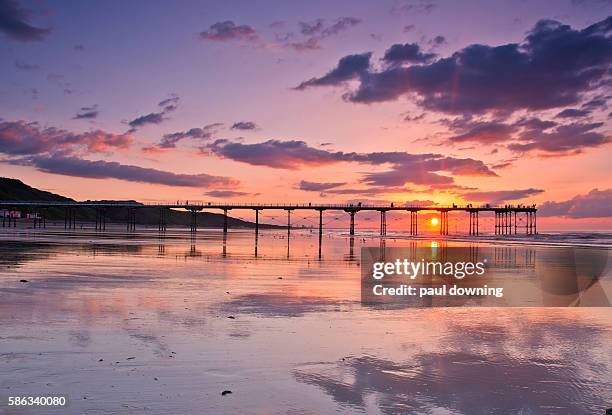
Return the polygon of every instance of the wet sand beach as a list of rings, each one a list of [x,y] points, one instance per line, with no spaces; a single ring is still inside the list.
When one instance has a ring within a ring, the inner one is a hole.
[[[253,231],[231,230],[225,239],[219,230],[200,229],[194,239],[185,231],[170,230],[162,239],[154,232],[141,230],[131,234],[111,230],[102,236],[87,231],[39,230],[8,230],[0,238],[0,398],[16,395],[67,395],[68,408],[22,409],[11,412],[4,405],[0,413],[169,414],[206,413],[318,414],[322,413],[511,414],[595,414],[612,405],[612,313],[610,308],[499,308],[475,307],[378,309],[360,303],[360,247],[379,245],[379,238],[364,234],[352,240],[340,232],[325,233],[319,259],[317,233],[294,231],[288,241],[286,231],[261,231],[256,252]],[[386,246],[410,246],[410,239],[390,237]],[[526,243],[518,240],[497,246],[511,250]],[[417,244],[441,243],[433,238],[422,237]],[[594,244],[608,250],[608,242],[594,239]]]

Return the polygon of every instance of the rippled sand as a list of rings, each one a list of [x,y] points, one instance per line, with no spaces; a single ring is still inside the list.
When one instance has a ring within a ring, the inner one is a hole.
[[[170,232],[161,240],[155,232],[139,232],[133,235],[109,232],[102,237],[79,231],[72,235],[49,230],[35,233],[9,231],[0,237],[0,397],[5,405],[6,396],[68,394],[69,409],[22,411],[18,413],[164,414],[215,413],[317,414],[321,413],[526,414],[597,414],[612,406],[612,308],[435,308],[373,309],[361,305],[359,248],[379,244],[378,238],[358,237],[354,241],[335,233],[325,234],[319,260],[317,233],[293,232],[289,244],[285,230],[261,232],[255,252],[253,231],[231,231],[225,242],[219,230],[200,230],[195,240],[185,232]],[[387,245],[402,246],[410,241],[389,239]]]

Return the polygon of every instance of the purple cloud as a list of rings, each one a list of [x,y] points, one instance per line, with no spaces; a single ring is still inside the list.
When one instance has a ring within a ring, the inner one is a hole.
[[[136,118],[128,122],[129,126],[131,127],[129,131],[130,133],[135,131],[139,128],[148,124],[159,124],[167,119],[166,115],[170,112],[175,111],[178,107],[179,97],[173,94],[172,96],[159,102],[158,106],[161,110],[158,112],[153,112]]]
[[[324,191],[328,190],[345,185],[346,185],[346,182],[313,182],[302,180],[299,184],[299,189],[306,191]]]
[[[431,53],[424,53],[417,43],[408,43],[404,44],[395,44],[385,51],[383,61],[390,64],[413,63],[425,63],[435,58],[437,54]]]
[[[493,205],[502,204],[509,201],[515,201],[524,199],[531,196],[545,192],[541,189],[529,188],[528,189],[512,190],[488,191],[475,191],[462,193],[461,196],[466,200],[476,202],[485,202],[493,204]]]
[[[55,153],[72,154],[81,152],[92,153],[97,153],[129,148],[133,141],[133,137],[128,134],[116,134],[98,130],[81,133],[75,133],[65,130],[51,127],[43,128],[36,122],[17,121],[0,121],[0,153],[8,155],[35,155],[45,153]]]
[[[568,108],[558,113],[555,117],[556,118],[581,118],[586,116],[590,114],[589,110],[582,109]]]
[[[450,57],[438,59],[430,63],[402,67],[392,66],[376,72],[362,62],[356,69],[346,70],[340,65],[321,78],[314,78],[301,84],[297,89],[304,89],[309,86],[330,86],[342,84],[349,79],[358,79],[358,87],[350,93],[345,95],[345,99],[353,102],[370,103],[395,100],[405,95],[416,96],[416,101],[421,107],[440,112],[453,113],[513,112],[519,110],[542,110],[578,104],[587,93],[596,90],[608,76],[612,59],[612,16],[582,30],[577,30],[555,21],[540,20],[526,37],[523,43],[513,43],[497,46],[474,44],[453,53]],[[370,55],[348,55],[340,60],[346,67],[345,58]]]
[[[102,160],[93,161],[75,157],[68,157],[53,155],[47,156],[34,156],[16,160],[11,160],[11,163],[32,166],[38,170],[48,173],[78,177],[102,179],[115,179],[127,181],[148,183],[184,187],[207,187],[234,186],[238,184],[237,180],[226,177],[203,174],[178,174],[155,169],[104,161]]]
[[[447,140],[452,143],[472,142],[482,144],[489,144],[506,142],[509,150],[517,153],[536,152],[560,155],[567,155],[579,153],[585,149],[597,147],[607,144],[612,141],[609,135],[598,130],[605,125],[601,123],[583,123],[577,122],[569,124],[560,124],[555,121],[545,120],[537,118],[522,118],[514,122],[509,123],[497,120],[489,121],[472,120],[470,116],[454,120],[442,122],[455,134],[448,137]]]
[[[593,131],[603,126],[603,123],[574,123],[567,125],[561,125],[550,131],[534,129],[525,131],[521,134],[519,138],[522,142],[509,144],[508,148],[512,151],[520,153],[532,151],[539,151],[545,153],[551,153],[561,155],[576,154],[581,152],[584,148],[601,146],[612,142],[610,136],[600,132]]]
[[[468,176],[497,176],[482,161],[466,158],[447,157],[439,154],[412,154],[401,152],[347,153],[339,151],[334,152],[308,146],[305,142],[296,140],[283,141],[279,140],[269,140],[261,143],[247,144],[220,139],[206,146],[205,149],[218,156],[254,165],[283,169],[294,170],[329,165],[341,162],[351,162],[376,166],[389,165],[391,170],[380,172],[365,173],[361,181],[370,185],[387,186],[400,186],[408,182],[419,184],[450,184],[454,182],[453,178],[439,173],[445,172],[453,175]]]
[[[213,123],[200,128],[192,128],[186,131],[165,134],[160,141],[155,147],[163,149],[175,148],[177,143],[185,139],[196,139],[202,141],[211,139],[218,129],[223,124],[219,123]],[[146,150],[150,150],[153,148],[147,147]]]
[[[320,41],[326,38],[337,35],[346,30],[361,23],[361,20],[353,17],[341,17],[334,20],[331,24],[327,24],[326,19],[320,18],[310,22],[299,22],[299,32],[304,38],[303,40],[291,42],[288,40],[295,35],[290,32],[283,35],[277,35],[277,39],[284,41],[283,46],[291,48],[299,52],[315,50],[321,48]]]
[[[14,0],[0,0],[0,32],[4,33],[11,39],[24,42],[31,41],[38,41],[42,40],[49,34],[51,30],[34,27],[28,21],[29,12],[19,6],[18,2]]]
[[[324,194],[343,195],[361,196],[368,197],[376,196],[382,194],[404,194],[411,191],[411,190],[405,187],[399,187],[387,186],[375,187],[372,186],[364,188],[349,188],[333,189],[327,190],[323,192]]]
[[[436,8],[436,4],[432,2],[417,2],[406,0],[401,1],[397,1],[393,6],[391,10],[391,14],[395,15],[400,13],[407,14],[411,14],[418,13],[427,14],[431,12]]]
[[[584,195],[578,195],[568,200],[559,202],[549,201],[544,203],[539,209],[538,214],[544,216],[556,216],[572,218],[597,218],[612,217],[612,189],[608,189],[602,190],[594,189]]]
[[[248,25],[237,25],[232,21],[228,20],[226,21],[218,22],[210,26],[208,31],[203,31],[199,33],[199,37],[204,40],[227,42],[228,41],[237,41],[250,42],[259,40],[259,36],[254,28]]]
[[[257,129],[257,125],[253,122],[249,121],[240,121],[233,124],[230,129],[233,130],[253,130]]]
[[[428,42],[432,47],[433,48],[434,48],[438,47],[447,43],[446,39],[444,36],[438,35],[436,36]]]
[[[325,75],[319,78],[313,78],[300,84],[294,89],[301,90],[315,86],[325,86],[338,85],[358,77],[367,72],[370,65],[370,60],[372,53],[368,52],[368,53],[349,55],[342,58],[336,67]]]
[[[211,190],[213,191],[208,191],[204,193],[205,195],[210,196],[216,198],[231,198],[245,196],[249,195],[249,193],[245,192],[236,191],[228,190]]]
[[[449,141],[454,142],[478,142],[484,144],[494,143],[507,140],[510,138],[513,133],[517,131],[518,127],[514,125],[510,125],[495,121],[489,122],[479,121],[465,124],[460,134],[454,135],[448,138]]]
[[[221,157],[254,165],[265,166],[276,168],[294,170],[304,167],[312,167],[326,165],[337,162],[342,157],[343,153],[339,152],[335,153],[320,149],[312,148],[302,141],[292,140],[288,141],[272,140],[254,144],[244,144],[223,139],[219,139],[206,146],[206,149]]]
[[[94,106],[80,108],[79,112],[72,118],[75,119],[92,119],[97,118],[98,114],[99,116],[99,112],[97,109],[97,105],[92,105]]]

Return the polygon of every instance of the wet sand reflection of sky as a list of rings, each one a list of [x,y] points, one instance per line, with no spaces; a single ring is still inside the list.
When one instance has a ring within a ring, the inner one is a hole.
[[[259,239],[259,257],[254,257],[252,232],[231,232],[225,241],[220,234],[211,232],[195,241],[180,237],[163,239],[137,234],[123,241],[120,235],[108,235],[102,243],[92,243],[89,237],[53,238],[0,242],[0,390],[70,392],[79,413],[101,409],[117,414],[148,407],[165,414],[208,412],[268,413],[272,407],[280,413],[380,412],[387,413],[515,413],[599,413],[612,393],[612,316],[607,308],[418,308],[376,309],[361,305],[359,246],[378,243],[377,238],[354,242],[355,256],[348,255],[351,246],[345,236],[325,235],[322,261],[317,260],[316,238],[295,232],[287,259],[287,240],[268,232]],[[232,397],[220,399],[220,390],[233,389]],[[388,245],[410,244],[406,241],[387,241]]]
[[[555,413],[592,414],[602,412],[610,402],[606,400],[612,393],[610,356],[595,355],[593,361],[585,361],[585,347],[611,351],[605,343],[607,332],[595,326],[580,326],[559,320],[532,325],[524,339],[514,337],[499,327],[491,327],[492,331],[483,336],[481,331],[457,324],[444,336],[445,349],[439,352],[422,353],[406,361],[396,361],[368,355],[344,358],[337,362],[306,365],[294,371],[296,380],[318,387],[341,405],[356,409],[366,409],[371,395],[382,413],[435,413],[441,409],[462,414]]]

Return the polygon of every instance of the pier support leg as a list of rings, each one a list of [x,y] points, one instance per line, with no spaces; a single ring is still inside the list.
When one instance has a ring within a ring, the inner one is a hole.
[[[417,212],[415,211],[410,211],[410,235],[412,236],[416,236],[417,234]]]
[[[530,221],[531,217],[531,213],[530,212],[526,212],[525,220],[526,220],[525,228],[526,230],[526,234],[529,235],[531,230],[530,227],[531,229]]]
[[[191,210],[191,220],[190,231],[193,232],[197,232],[197,211],[195,210]]]
[[[256,238],[258,237],[259,227],[259,209],[255,209],[255,232]]]
[[[68,229],[76,229],[76,209],[74,208],[69,208],[67,212],[68,216]]]
[[[440,235],[448,235],[448,212],[442,211],[440,213]]]
[[[255,248],[254,254],[256,258],[258,255],[258,243],[259,223],[259,209],[255,209],[255,237],[254,250]]]
[[[128,232],[135,231],[136,229],[136,209],[132,208],[128,208],[127,219],[127,230]]]
[[[318,254],[318,258],[321,259],[322,251],[322,242],[323,220],[322,222],[323,209],[319,210],[319,235]]]
[[[382,210],[380,212],[380,236],[386,236],[387,225],[386,222],[386,211]]]
[[[512,222],[512,216],[510,211],[507,212],[508,222],[508,227],[507,234],[511,234]]]
[[[470,230],[469,234],[473,236],[475,236],[479,235],[479,223],[478,225],[479,219],[479,212],[477,211],[470,211]]]
[[[449,233],[449,227],[448,212],[445,212],[445,235],[448,235]]]
[[[496,211],[495,214],[495,234],[497,235],[501,234],[501,213]]]
[[[223,212],[224,216],[223,221],[223,233],[226,234],[227,234],[228,228],[228,224],[227,209],[224,209]]]
[[[165,208],[160,208],[159,211],[159,216],[158,231],[161,232],[165,232],[167,228],[166,223],[166,213],[167,213]]]
[[[291,226],[291,210],[289,209],[287,209],[287,233],[290,234]]]
[[[471,236],[473,233],[473,212],[469,211],[469,235]]]
[[[498,217],[497,212],[494,212],[494,234],[497,235],[497,219]]]
[[[355,234],[355,212],[353,211],[351,212],[349,212],[350,218],[350,223],[349,234],[352,236],[356,235]]]

